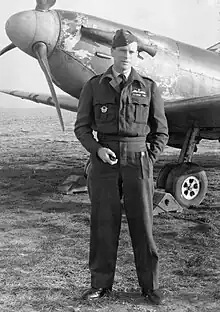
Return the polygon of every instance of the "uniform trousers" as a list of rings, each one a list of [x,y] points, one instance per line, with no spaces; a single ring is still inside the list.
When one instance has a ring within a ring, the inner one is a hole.
[[[122,213],[120,197],[121,197],[120,190],[123,192],[124,208],[128,224],[134,255],[136,269],[139,285],[144,291],[153,290],[158,288],[158,279],[159,267],[157,250],[152,232],[153,220],[153,165],[148,153],[145,141],[142,138],[133,140],[125,137],[123,141],[113,140],[99,142],[105,147],[107,147],[114,151],[118,159],[118,163],[114,165],[106,164],[96,155],[91,155],[91,162],[92,164],[88,179],[90,192],[91,210],[90,247],[89,262],[89,266],[91,274],[91,286],[95,288],[111,288],[113,284],[115,272]]]

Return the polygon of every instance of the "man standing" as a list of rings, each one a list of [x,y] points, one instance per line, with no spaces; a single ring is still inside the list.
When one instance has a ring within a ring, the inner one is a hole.
[[[131,65],[137,56],[138,40],[132,33],[126,30],[119,29],[114,36],[111,51],[114,63],[105,73],[95,76],[87,82],[81,93],[75,127],[75,133],[80,142],[91,154],[90,190],[91,208],[90,248],[89,265],[91,276],[91,287],[82,297],[86,299],[93,300],[111,294],[114,278],[121,221],[120,189],[122,189],[124,200],[124,207],[128,223],[133,249],[138,280],[144,297],[153,304],[158,304],[162,301],[158,283],[158,255],[152,232],[153,218],[153,165],[159,155],[163,150],[168,140],[168,131],[163,102],[155,82],[148,78],[141,77]],[[93,131],[97,131],[97,141],[93,135]],[[150,147],[146,144],[146,140],[150,142]]]

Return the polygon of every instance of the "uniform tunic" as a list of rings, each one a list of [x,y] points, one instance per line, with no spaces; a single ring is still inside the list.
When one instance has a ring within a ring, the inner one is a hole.
[[[91,275],[91,286],[97,288],[109,288],[113,285],[117,254],[118,242],[121,224],[121,215],[120,190],[122,189],[124,200],[124,207],[127,218],[131,238],[139,284],[144,291],[158,289],[158,255],[152,232],[153,217],[153,164],[164,148],[168,140],[168,133],[167,122],[164,111],[164,104],[156,84],[151,79],[141,77],[133,68],[124,87],[120,92],[118,79],[114,76],[110,67],[105,73],[94,77],[87,82],[81,93],[75,127],[75,133],[80,142],[91,154],[92,169],[89,175],[91,207],[90,249],[89,264]],[[114,166],[104,162],[98,157],[97,152],[100,147],[106,147],[115,152],[118,161]],[[97,131],[97,141],[94,137],[93,131]]]

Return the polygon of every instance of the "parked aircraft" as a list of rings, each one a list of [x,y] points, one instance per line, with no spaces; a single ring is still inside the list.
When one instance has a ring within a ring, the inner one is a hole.
[[[167,164],[159,173],[156,184],[158,188],[162,188],[171,193],[181,205],[187,207],[200,204],[206,194],[208,182],[205,171],[199,166],[192,162],[192,157],[201,139],[220,140],[220,67],[219,44],[213,46],[206,50],[177,41],[169,38],[151,33],[146,30],[137,29],[85,14],[76,12],[60,10],[50,10],[57,0],[38,0],[35,9],[18,13],[9,18],[6,24],[6,32],[11,41],[9,45],[1,51],[1,55],[17,47],[38,60],[40,66],[44,73],[52,95],[37,94],[19,91],[7,90],[1,90],[1,92],[40,103],[56,107],[61,125],[64,130],[64,125],[60,108],[76,112],[78,107],[72,97],[79,98],[80,92],[85,82],[93,76],[106,70],[112,63],[110,50],[112,39],[116,30],[120,28],[128,29],[139,39],[138,48],[138,56],[135,68],[141,75],[150,77],[157,82],[165,102],[165,109],[169,127],[169,146],[182,149],[177,163]],[[57,96],[53,84],[65,91],[68,95]]]

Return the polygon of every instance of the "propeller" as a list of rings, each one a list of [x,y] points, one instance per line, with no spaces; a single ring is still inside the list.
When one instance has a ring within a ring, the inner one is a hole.
[[[51,39],[50,35],[58,35],[55,31],[48,32],[48,34],[43,33],[46,26],[53,28],[53,22],[56,27],[56,21],[48,13],[49,8],[53,6],[56,2],[56,0],[37,0],[36,10],[26,11],[18,13],[10,17],[6,24],[6,32],[12,43],[7,46],[0,51],[0,56],[9,51],[17,47],[28,54],[36,57],[38,61],[40,66],[43,71],[50,89],[51,95],[56,108],[61,126],[64,132],[64,124],[59,104],[53,83],[49,64],[48,59],[48,55],[52,50],[56,43],[56,39]],[[45,23],[43,28],[39,25],[42,20]],[[46,11],[44,14],[37,11]],[[56,28],[58,32],[58,28]]]
[[[7,52],[17,47],[15,46],[17,45],[15,45],[12,43],[10,44],[4,48],[0,51],[0,56],[1,56]]]
[[[38,60],[40,66],[43,71],[48,83],[51,93],[53,101],[55,104],[58,115],[63,132],[64,130],[64,123],[63,121],[59,103],[57,97],[53,84],[53,81],[52,81],[50,69],[47,57],[47,46],[45,43],[41,42],[36,42],[33,47],[33,51],[35,54]]]
[[[94,28],[91,28],[83,26],[81,28],[81,33],[84,38],[109,46],[110,45],[111,46],[112,45],[112,41],[115,34],[115,32],[111,32],[98,29]],[[144,43],[137,38],[138,40],[138,52],[142,52],[143,51],[147,53],[151,56],[153,57],[155,56],[157,51],[157,47],[156,46],[148,45]]]
[[[56,2],[56,0],[36,0],[37,4],[35,10],[40,11],[48,11]]]

